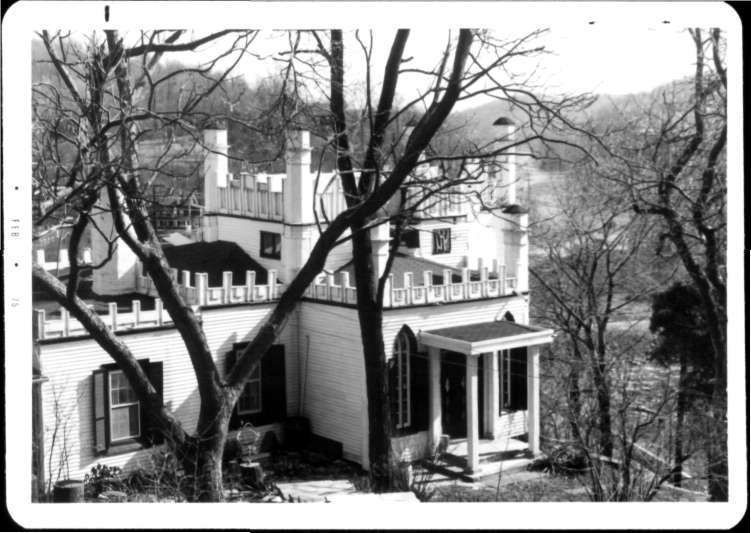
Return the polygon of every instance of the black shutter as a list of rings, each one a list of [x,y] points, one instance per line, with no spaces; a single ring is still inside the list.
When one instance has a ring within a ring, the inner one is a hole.
[[[399,421],[398,416],[399,403],[398,400],[398,383],[397,360],[396,354],[387,361],[388,373],[388,393],[391,416],[391,427],[392,431],[396,431],[396,427]]]
[[[510,354],[511,388],[511,401],[510,409],[515,410],[523,410],[527,408],[527,347],[513,348]]]
[[[237,358],[237,352],[239,348],[235,345],[231,351],[226,354],[225,359],[224,365],[225,371],[225,380],[234,365]],[[231,414],[228,426],[230,430],[237,429],[241,426],[240,418],[237,413],[237,408],[236,405]]]
[[[103,369],[94,370],[92,377],[93,387],[92,402],[94,450],[96,454],[105,454],[109,446],[109,398],[108,375],[107,371]]]
[[[421,354],[412,352],[410,356],[411,384],[411,430],[416,432],[428,429],[429,415],[428,362],[426,354]]]
[[[259,419],[255,424],[260,425],[283,421],[286,416],[286,390],[285,357],[284,345],[273,345],[262,359],[261,368],[261,384],[262,412],[255,416]]]
[[[164,442],[164,433],[157,418],[142,404],[141,407],[141,438],[142,444],[146,447]],[[159,396],[160,402],[163,398],[163,365],[162,361],[154,362],[147,361],[139,361],[149,380],[156,390]]]

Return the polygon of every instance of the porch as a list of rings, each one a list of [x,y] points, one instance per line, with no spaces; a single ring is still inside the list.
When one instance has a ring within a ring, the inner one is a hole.
[[[515,461],[528,459],[539,453],[539,346],[552,342],[553,331],[502,320],[498,321],[424,331],[419,334],[420,343],[428,348],[429,370],[430,417],[428,430],[431,449],[444,451],[441,461],[448,467],[461,469],[463,477],[474,479],[517,466]],[[517,438],[526,433],[526,442]]]
[[[466,438],[449,439],[447,449],[438,457],[424,464],[426,468],[450,478],[459,479],[469,482],[500,473],[509,473],[526,468],[533,456],[529,450],[527,442],[518,438],[482,438],[478,440],[479,464],[475,471],[469,472],[468,467],[468,447]]]

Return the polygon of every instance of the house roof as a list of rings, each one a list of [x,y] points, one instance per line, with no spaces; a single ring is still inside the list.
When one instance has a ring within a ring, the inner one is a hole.
[[[190,271],[194,279],[195,273],[207,273],[209,278],[209,286],[216,286],[221,285],[223,271],[231,271],[233,275],[233,284],[238,285],[245,283],[245,271],[250,270],[256,272],[256,282],[264,285],[267,281],[267,270],[253,259],[241,248],[235,242],[221,241],[199,242],[177,246],[165,247],[164,252],[168,262],[172,268]],[[190,282],[195,283],[193,278]]]
[[[553,330],[529,326],[502,320],[435,329],[420,332],[420,342],[425,345],[472,355],[506,349],[544,344],[552,342]]]
[[[412,256],[401,252],[397,252],[394,259],[390,272],[393,276],[394,282],[394,288],[403,288],[404,273],[413,273],[413,285],[423,285],[423,272],[428,271],[433,272],[433,284],[443,284],[443,271],[447,269],[452,271],[452,282],[461,282],[461,270],[419,257]],[[351,260],[337,270],[337,274],[344,271],[348,272],[353,284],[354,282],[354,266]]]
[[[544,329],[535,327],[522,325],[517,323],[505,320],[496,321],[443,328],[426,331],[429,333],[455,339],[473,342],[499,338],[510,337],[516,335],[542,331]]]

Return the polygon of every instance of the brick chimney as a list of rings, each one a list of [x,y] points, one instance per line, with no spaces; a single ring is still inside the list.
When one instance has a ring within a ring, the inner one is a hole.
[[[221,208],[218,188],[227,188],[228,164],[228,150],[227,129],[209,129],[203,131],[203,138],[205,147],[207,151],[203,164],[204,188],[204,207],[207,212],[214,212]]]

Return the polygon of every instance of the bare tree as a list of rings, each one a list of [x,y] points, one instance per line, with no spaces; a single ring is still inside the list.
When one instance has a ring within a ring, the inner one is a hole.
[[[662,253],[672,253],[680,262],[688,278],[699,294],[710,340],[713,371],[711,416],[714,420],[713,438],[707,442],[709,489],[712,500],[727,501],[727,435],[726,406],[727,368],[726,323],[726,202],[727,72],[724,63],[724,40],[718,27],[705,32],[697,27],[689,31],[695,51],[695,69],[692,79],[678,82],[653,94],[651,99],[620,120],[629,123],[630,134],[621,135],[611,143],[618,156],[614,162],[612,177],[627,185],[634,212],[659,222],[662,228],[660,238]]]
[[[364,104],[354,124],[350,115],[357,101],[345,82],[344,53],[345,40],[342,32],[334,29],[326,36],[318,32],[304,32],[297,38],[289,69],[292,76],[308,76],[321,86],[329,105],[330,134],[322,133],[336,154],[336,167],[348,208],[390,200],[387,208],[353,220],[348,227],[352,243],[358,313],[366,376],[369,424],[369,459],[372,483],[376,490],[386,490],[392,485],[390,449],[391,423],[387,358],[382,331],[384,290],[403,230],[409,226],[413,217],[441,201],[456,201],[456,194],[471,195],[478,210],[486,209],[499,214],[501,205],[488,200],[486,194],[495,186],[487,182],[488,170],[502,153],[525,153],[531,143],[567,143],[561,132],[578,130],[566,113],[589,103],[588,96],[546,98],[535,90],[530,79],[510,76],[507,69],[516,59],[541,53],[544,48],[534,41],[545,31],[539,30],[519,38],[500,39],[485,31],[461,30],[455,38],[450,34],[432,69],[409,65],[412,59],[404,56],[410,31],[397,30],[381,79],[378,99],[372,96],[376,83],[371,63],[374,36],[354,33],[354,40],[361,51],[365,71]],[[455,132],[468,132],[449,118],[456,103],[482,96],[498,99],[520,116],[523,133],[516,138],[492,138],[479,143],[446,141]],[[386,223],[395,224],[388,262],[381,271],[374,263],[370,227]],[[413,98],[397,99],[398,80],[408,75],[422,77],[425,89]],[[438,166],[438,172],[425,172],[424,165]],[[320,79],[327,66],[328,78]]]

